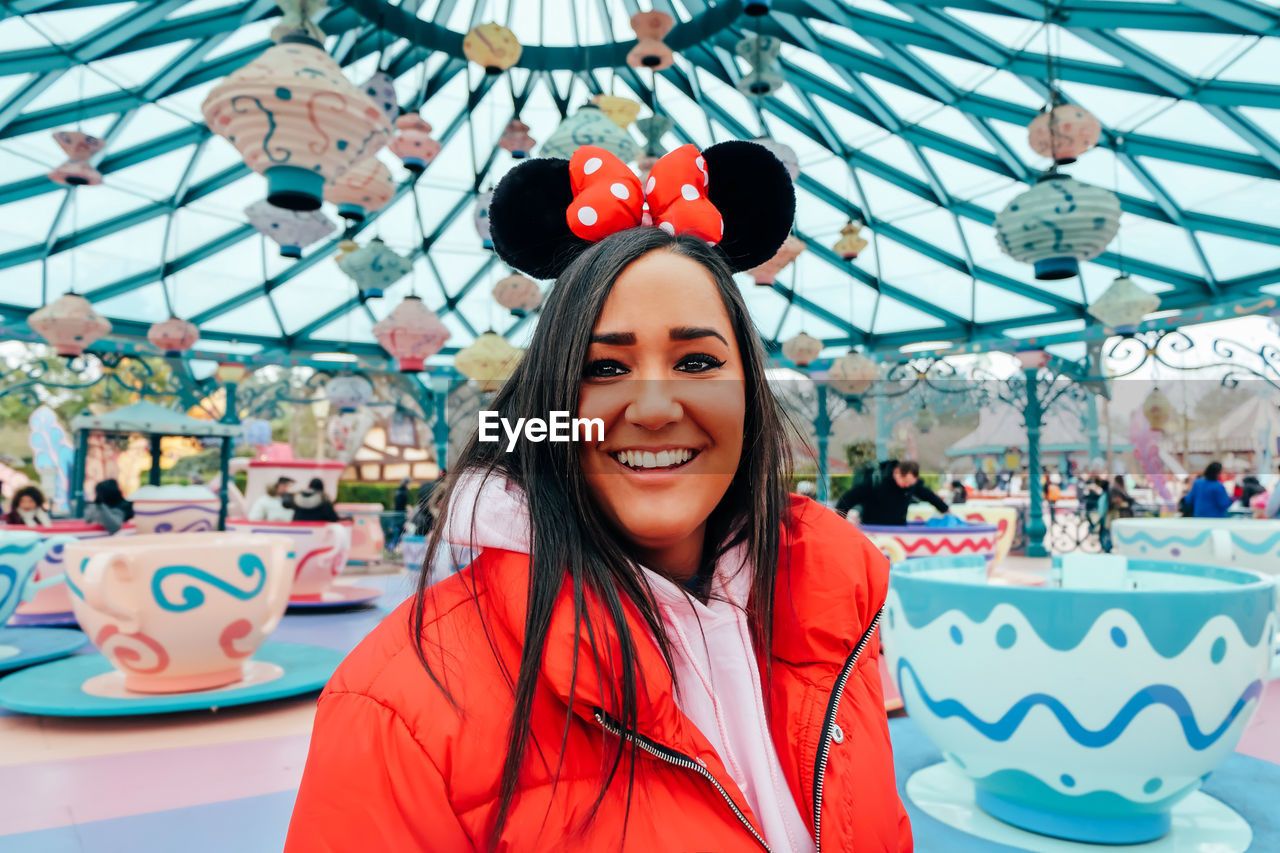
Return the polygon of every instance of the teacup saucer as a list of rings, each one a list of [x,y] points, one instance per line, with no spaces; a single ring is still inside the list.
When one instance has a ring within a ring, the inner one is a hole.
[[[0,628],[0,673],[70,655],[86,642],[86,636],[79,631],[49,628],[16,627],[12,628]]]
[[[0,680],[0,706],[23,713],[57,716],[134,716],[220,708],[261,702],[314,692],[322,688],[344,657],[343,653],[327,648],[297,644],[265,643],[248,663],[245,680],[218,689],[170,694],[143,694],[123,689],[123,678],[101,654],[83,655],[30,668]]]
[[[78,623],[73,611],[68,610],[43,613],[16,613],[10,618],[8,625],[15,627],[63,627],[76,626]]]
[[[382,590],[376,588],[339,585],[335,584],[319,593],[290,596],[288,608],[323,609],[339,609],[371,603],[383,594]]]

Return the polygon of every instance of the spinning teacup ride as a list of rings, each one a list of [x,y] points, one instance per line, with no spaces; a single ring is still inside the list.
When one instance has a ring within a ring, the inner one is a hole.
[[[942,754],[942,762],[914,773],[905,789],[917,806],[941,821],[1017,849],[1070,849],[1033,834],[1093,844],[1138,844],[1168,837],[1159,850],[1243,851],[1251,845],[1251,827],[1230,806],[1198,790],[1233,752],[1269,680],[1277,678],[1275,586],[1271,578],[1247,570],[1106,555],[1069,555],[1057,559],[1048,583],[1036,588],[992,584],[979,557],[948,557],[908,561],[893,566],[882,626],[886,659],[910,716]]]
[[[366,604],[381,596],[382,590],[335,583],[351,556],[351,523],[312,522],[302,521],[281,522],[251,521],[244,519],[232,519],[227,522],[228,530],[244,533],[281,535],[289,537],[293,544],[289,556],[293,579],[288,603],[290,607],[317,609],[334,609]]]
[[[70,594],[66,586],[57,581],[65,571],[65,545],[71,541],[104,539],[113,535],[101,525],[77,520],[54,520],[48,525],[7,529],[16,532],[23,531],[36,533],[41,539],[52,543],[43,552],[35,567],[32,579],[39,587],[30,599],[19,602],[9,621],[13,626],[26,627],[75,626],[75,621]],[[124,525],[114,536],[121,537],[134,535],[136,529],[134,523]]]
[[[65,545],[66,581],[77,620],[101,654],[77,656],[23,670],[0,681],[0,705],[26,713],[78,716],[147,714],[245,704],[318,690],[337,666],[342,654],[326,648],[265,642],[285,613],[292,584],[291,538],[230,532],[141,535],[121,539],[72,541]]]
[[[85,636],[78,631],[44,627],[3,627],[23,600],[29,601],[63,580],[60,574],[40,581],[34,574],[53,548],[59,548],[75,540],[69,536],[46,536],[32,530],[11,528],[0,530],[0,673],[70,654],[84,644]]]

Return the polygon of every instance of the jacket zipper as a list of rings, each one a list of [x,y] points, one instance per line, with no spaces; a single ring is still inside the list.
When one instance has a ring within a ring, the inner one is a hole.
[[[815,768],[814,801],[814,833],[816,850],[820,853],[822,848],[820,831],[821,819],[821,805],[826,767],[827,767],[832,739],[832,730],[842,694],[845,686],[859,657],[879,623],[883,612],[883,607],[875,616],[844,665],[830,698],[820,737],[820,748]]]
[[[738,819],[763,849],[767,853],[771,851],[764,839],[742,812],[724,788],[709,770],[691,758],[661,745],[641,735],[633,733],[624,733],[622,727],[600,709],[594,709],[594,717],[602,728],[614,735],[631,741],[642,750],[668,763],[697,772],[711,782]]]

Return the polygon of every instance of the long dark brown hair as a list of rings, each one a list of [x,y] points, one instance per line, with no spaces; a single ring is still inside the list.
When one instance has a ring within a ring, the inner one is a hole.
[[[656,228],[638,228],[609,236],[582,254],[561,276],[550,291],[528,351],[488,408],[510,422],[556,411],[578,412],[581,383],[593,329],[616,280],[628,265],[652,251],[667,250],[696,261],[709,271],[729,316],[741,357],[745,381],[744,443],[738,467],[726,493],[707,519],[700,575],[709,574],[719,556],[743,544],[753,573],[748,620],[755,647],[769,674],[774,595],[790,465],[784,426],[786,419],[767,382],[765,352],[731,272],[720,256],[699,239],[671,236]],[[530,737],[531,710],[553,609],[566,580],[570,582],[575,616],[575,646],[587,620],[588,596],[601,604],[603,615],[618,637],[621,674],[617,688],[618,722],[627,733],[636,731],[638,676],[635,641],[626,623],[624,601],[632,604],[656,639],[670,669],[670,645],[650,589],[626,539],[603,515],[583,472],[576,445],[563,442],[520,442],[508,453],[503,442],[479,442],[474,434],[452,467],[442,512],[432,529],[425,566],[431,566],[443,539],[455,483],[463,473],[499,474],[521,487],[527,496],[532,534],[526,631],[514,692],[515,703],[500,786],[500,803],[489,841],[495,845],[507,820]],[[433,681],[454,701],[426,660],[423,632],[428,571],[421,572],[411,619],[419,659]],[[634,779],[634,753],[621,738],[595,804],[601,804],[625,754],[629,753],[628,804]],[[597,672],[603,672],[596,636],[586,624]],[[566,742],[573,713],[563,729]]]

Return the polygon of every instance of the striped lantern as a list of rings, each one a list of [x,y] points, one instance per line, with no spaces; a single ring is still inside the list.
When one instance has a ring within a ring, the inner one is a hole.
[[[398,370],[405,373],[420,372],[425,368],[425,360],[440,351],[450,336],[449,330],[418,296],[407,296],[395,309],[373,327],[374,336],[385,350],[396,359]]]
[[[302,249],[334,231],[337,226],[320,211],[296,211],[278,207],[263,199],[244,209],[248,220],[260,233],[279,244],[281,257],[299,259],[302,255]]]
[[[337,63],[325,52],[319,41],[292,31],[278,43],[218,84],[203,102],[202,112],[209,129],[231,141],[251,169],[267,176],[269,201],[277,206],[297,210],[318,210],[326,186],[384,146],[392,131],[386,113],[362,91],[347,81]]]
[[[528,277],[518,274],[512,274],[498,281],[493,289],[492,293],[498,304],[507,309],[515,316],[522,317],[529,312],[537,309],[542,303],[542,294],[536,283]]]
[[[1034,264],[1036,279],[1057,280],[1079,275],[1079,261],[1091,259],[1100,255],[1118,232],[1121,209],[1118,198],[1110,191],[1076,181],[1067,176],[1050,171],[1030,189],[1010,201],[996,217],[995,223],[998,241],[1003,251],[1017,260]]]
[[[339,214],[344,218],[355,223],[363,222],[366,216],[383,208],[395,193],[395,184],[389,169],[376,157],[370,156],[353,167],[336,180],[324,186],[324,199],[337,205]]]
[[[406,169],[415,174],[423,172],[425,168],[441,151],[442,145],[439,141],[431,138],[432,126],[416,113],[407,113],[398,118],[395,123],[397,133],[388,148],[401,159]]]

